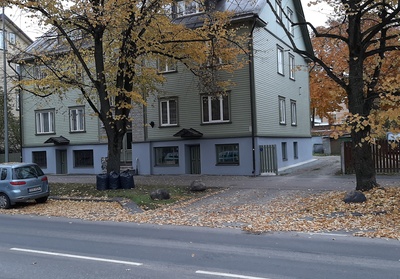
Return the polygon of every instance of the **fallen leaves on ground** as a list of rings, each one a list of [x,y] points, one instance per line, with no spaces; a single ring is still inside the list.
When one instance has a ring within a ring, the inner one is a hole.
[[[50,216],[59,216],[97,221],[112,221],[178,225],[239,228],[252,233],[261,233],[277,231],[291,231],[314,232],[339,231],[351,232],[357,236],[390,238],[400,240],[400,216],[399,212],[400,200],[399,188],[394,187],[383,189],[374,189],[365,193],[367,201],[363,203],[353,204],[344,204],[343,199],[345,192],[336,191],[320,193],[311,195],[307,193],[295,191],[287,192],[282,192],[272,199],[267,200],[247,203],[239,190],[233,195],[224,196],[219,194],[206,198],[187,201],[140,213],[132,214],[118,202],[81,201],[65,200],[50,200],[45,204],[33,204],[21,205],[15,208],[7,210],[0,210],[1,214],[30,214]],[[236,195],[242,197],[239,203]]]

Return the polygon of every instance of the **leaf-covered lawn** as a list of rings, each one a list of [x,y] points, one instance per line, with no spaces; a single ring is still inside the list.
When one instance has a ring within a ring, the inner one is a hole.
[[[400,240],[400,216],[399,212],[400,200],[399,187],[389,187],[385,189],[375,189],[366,193],[367,202],[359,204],[345,204],[342,200],[346,192],[334,191],[312,194],[294,191],[281,193],[273,199],[247,203],[244,199],[237,203],[243,196],[240,190],[234,192],[230,195],[219,195],[214,191],[203,193],[204,196],[192,196],[188,199],[183,197],[172,204],[159,206],[153,210],[147,210],[142,213],[132,214],[119,203],[113,202],[80,201],[66,200],[50,200],[45,204],[31,204],[20,206],[10,210],[0,210],[0,213],[15,214],[30,214],[66,217],[100,221],[104,220],[113,221],[196,226],[239,228],[252,233],[261,233],[279,231],[319,232],[335,231],[352,233],[358,236],[393,238]]]

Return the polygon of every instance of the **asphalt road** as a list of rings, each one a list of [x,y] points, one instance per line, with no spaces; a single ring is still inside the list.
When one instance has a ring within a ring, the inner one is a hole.
[[[0,278],[5,279],[71,278],[76,279],[123,278],[158,278],[169,279],[202,278],[282,279],[297,278],[335,279],[340,278],[364,279],[375,278],[400,279],[400,242],[392,240],[357,238],[346,235],[280,233],[276,234],[253,235],[244,233],[238,230],[142,225],[126,223],[96,222],[88,222],[71,219],[0,215]]]

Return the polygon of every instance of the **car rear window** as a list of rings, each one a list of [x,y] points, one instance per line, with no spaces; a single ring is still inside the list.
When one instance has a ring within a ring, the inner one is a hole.
[[[24,166],[16,168],[13,171],[13,179],[21,179],[36,178],[44,175],[43,171],[37,166],[33,165],[28,165],[30,166]]]

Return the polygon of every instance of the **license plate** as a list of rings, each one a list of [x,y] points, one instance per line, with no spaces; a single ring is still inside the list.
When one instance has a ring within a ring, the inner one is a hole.
[[[41,186],[36,187],[30,188],[28,190],[28,194],[29,193],[37,192],[42,190]]]

